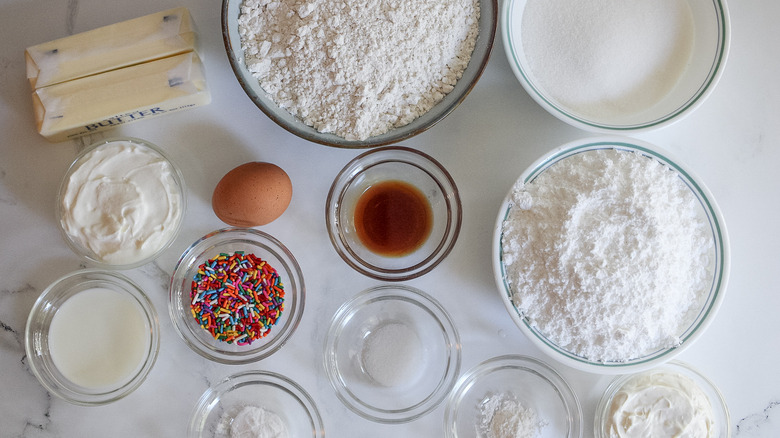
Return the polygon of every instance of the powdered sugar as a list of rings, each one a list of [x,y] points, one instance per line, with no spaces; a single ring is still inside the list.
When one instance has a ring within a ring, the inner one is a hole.
[[[476,426],[476,436],[480,438],[535,438],[545,423],[539,420],[536,411],[520,402],[513,393],[499,393],[486,396],[479,404],[478,424]]]
[[[507,279],[513,290],[513,302],[540,332],[568,351],[594,361],[626,361],[656,349],[677,345],[683,330],[692,322],[706,297],[714,242],[697,199],[676,173],[657,161],[632,152],[609,150],[598,150],[579,153],[554,164],[529,184],[516,186],[514,196],[527,209],[512,207],[505,222],[502,243]]]
[[[430,109],[450,92],[468,64],[478,34],[479,0],[337,0],[244,0],[239,19],[239,30],[247,67],[258,79],[262,87],[277,104],[321,132],[334,133],[350,140],[362,140],[407,124]]]

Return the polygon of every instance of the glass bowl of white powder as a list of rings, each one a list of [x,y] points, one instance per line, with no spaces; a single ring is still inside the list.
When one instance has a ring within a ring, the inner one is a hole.
[[[454,385],[460,370],[461,352],[459,335],[446,310],[431,296],[417,289],[399,285],[382,285],[362,291],[340,307],[332,319],[324,347],[324,368],[338,398],[352,411],[369,420],[385,423],[405,423],[426,415],[441,403]]]
[[[582,411],[577,396],[563,377],[545,362],[532,357],[517,355],[507,355],[488,359],[465,373],[459,380],[447,400],[444,419],[445,436],[449,438],[507,438],[511,437],[556,438],[580,438],[582,434]]]
[[[193,408],[187,436],[191,438],[229,438],[262,437],[287,438],[305,437],[320,438],[325,436],[323,421],[314,400],[301,386],[287,377],[276,373],[261,371],[246,371],[231,375],[206,390]]]
[[[698,339],[713,319],[722,302],[728,279],[730,259],[727,231],[720,211],[708,189],[687,167],[656,146],[631,139],[610,137],[579,140],[560,147],[541,157],[520,176],[499,209],[493,240],[493,273],[508,312],[523,333],[545,353],[569,366],[594,373],[627,373],[646,369],[673,358]]]
[[[729,410],[724,397],[716,385],[699,371],[687,363],[675,360],[641,373],[625,375],[615,378],[606,389],[597,406],[594,424],[594,437],[599,438],[619,437],[674,436],[696,436],[714,438],[727,438],[732,436]]]
[[[543,0],[512,0],[504,2],[500,20],[505,50],[512,70],[528,94],[543,108],[559,119],[581,129],[604,133],[635,132],[656,129],[678,121],[701,105],[712,92],[724,69],[729,50],[730,36],[729,14],[724,0],[689,1],[661,0],[649,2],[638,0],[566,0],[551,2]]]
[[[68,274],[56,280],[41,293],[30,311],[25,330],[25,351],[32,372],[48,392],[71,403],[84,406],[96,406],[108,404],[128,396],[143,383],[156,361],[160,345],[160,329],[157,314],[147,295],[131,280],[118,272],[100,269],[82,269]]]
[[[262,0],[223,0],[222,32],[228,58],[239,83],[255,105],[280,126],[303,139],[330,146],[346,148],[364,148],[396,143],[427,130],[454,110],[474,87],[486,66],[492,47],[497,25],[498,0],[457,0],[445,3],[428,0],[401,0],[386,8],[366,7],[362,0],[348,0],[344,2],[302,3],[296,0],[282,0],[267,8]]]
[[[102,268],[127,269],[137,267],[153,260],[168,248],[178,234],[186,209],[186,197],[184,180],[178,168],[161,148],[147,141],[137,138],[123,137],[103,140],[89,146],[79,153],[65,174],[59,190],[56,209],[60,229],[65,241],[74,252],[90,262]]]

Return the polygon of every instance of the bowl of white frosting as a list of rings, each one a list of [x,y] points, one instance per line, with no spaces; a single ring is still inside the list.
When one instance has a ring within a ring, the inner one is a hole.
[[[601,374],[620,374],[647,369],[671,359],[695,342],[712,322],[722,302],[728,280],[730,256],[726,225],[711,193],[690,169],[664,150],[646,142],[618,137],[580,139],[554,149],[534,162],[516,181],[499,209],[493,237],[493,268],[500,295],[511,318],[533,343],[552,358],[577,369]]]
[[[699,371],[690,365],[679,361],[671,362],[641,373],[621,376],[613,380],[605,391],[596,409],[596,416],[594,422],[594,438],[681,436],[717,438],[726,438],[731,436],[730,414],[724,398],[716,385]]]
[[[185,184],[180,171],[160,148],[144,140],[128,137],[107,139],[91,145],[80,152],[65,174],[60,187],[56,208],[60,229],[65,240],[72,250],[92,263],[105,268],[127,269],[139,266],[153,260],[172,243],[178,233],[186,208]]]
[[[270,4],[263,0],[224,0],[222,10],[222,32],[228,58],[238,81],[252,102],[279,126],[304,139],[329,146],[348,148],[364,148],[396,143],[427,130],[454,110],[470,92],[486,67],[496,33],[498,0],[457,0],[446,2],[427,0],[402,0],[384,5],[367,4],[362,0],[349,0],[338,2],[301,2],[297,0],[281,0]]]
[[[207,389],[194,406],[188,428],[187,438],[233,438],[256,437],[290,438],[303,437],[321,438],[326,436],[322,418],[315,402],[304,388],[286,376],[276,373],[261,371],[243,371],[226,377]]]
[[[664,0],[647,1],[637,0],[509,0],[504,2],[500,17],[504,47],[511,69],[529,96],[552,115],[571,125],[588,131],[604,133],[641,132],[667,126],[682,119],[701,105],[713,91],[724,70],[730,46],[730,20],[725,0],[698,0],[688,1]]]

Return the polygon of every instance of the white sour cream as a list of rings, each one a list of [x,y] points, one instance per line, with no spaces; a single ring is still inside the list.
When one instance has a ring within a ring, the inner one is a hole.
[[[610,409],[610,416],[608,420],[608,433],[611,438],[658,437],[699,438],[713,437],[715,433],[713,409],[708,397],[694,381],[687,377],[673,372],[659,371],[640,375],[631,379],[615,394]]]
[[[79,162],[64,184],[61,197],[60,218],[63,229],[73,242],[94,254],[94,258],[107,264],[122,265],[134,264],[155,254],[173,238],[183,213],[184,195],[174,176],[175,172],[170,162],[153,149],[130,141],[121,140],[104,144],[87,153]]]

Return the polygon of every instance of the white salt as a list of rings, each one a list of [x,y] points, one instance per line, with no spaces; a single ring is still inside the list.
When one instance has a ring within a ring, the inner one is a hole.
[[[651,107],[668,94],[685,71],[692,51],[694,28],[691,9],[687,1],[671,0],[528,0],[523,15],[521,33],[525,52],[531,72],[543,90],[561,104],[586,116],[602,118],[636,113]]]
[[[372,331],[365,338],[362,351],[362,364],[365,371],[373,381],[382,386],[391,387],[399,386],[405,383],[414,382],[420,373],[423,351],[422,344],[416,333],[404,324],[394,322],[383,325]]]

